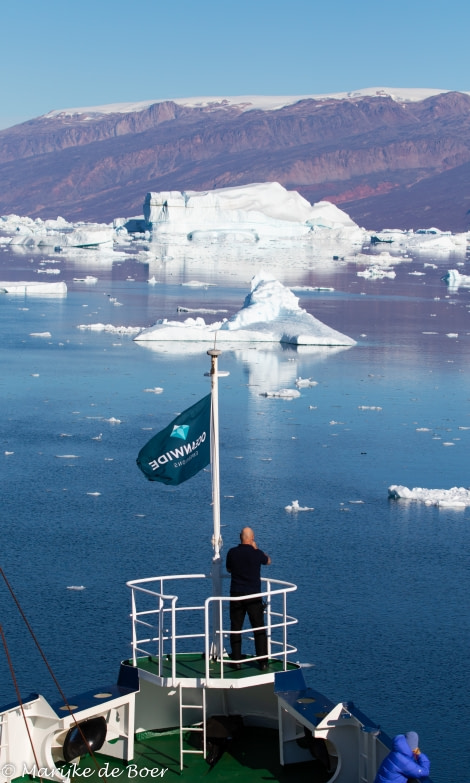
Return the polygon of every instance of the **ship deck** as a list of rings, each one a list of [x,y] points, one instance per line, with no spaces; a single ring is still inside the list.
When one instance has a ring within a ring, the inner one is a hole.
[[[233,687],[233,681],[247,680],[256,677],[261,677],[265,680],[272,680],[275,673],[287,669],[297,669],[299,664],[289,663],[284,667],[283,662],[276,659],[270,659],[266,670],[261,672],[256,660],[249,659],[240,664],[240,669],[233,668],[228,659],[224,659],[223,667],[220,661],[209,660],[209,675],[210,681],[215,681],[220,688],[221,680],[230,680],[228,687]],[[204,679],[206,671],[206,660],[204,655],[200,653],[186,653],[175,656],[175,665],[174,669],[176,679],[200,681]],[[170,655],[164,657],[160,664],[158,657],[154,656],[139,657],[136,662],[141,676],[143,672],[153,676],[168,680],[172,677],[172,660]],[[132,667],[132,660],[124,662]]]
[[[149,730],[136,735],[134,759],[127,764],[96,752],[94,760],[88,755],[81,758],[79,763],[62,766],[61,770],[71,781],[86,780],[95,782],[116,780],[124,782],[146,779],[186,780],[190,783],[209,780],[213,783],[258,783],[325,783],[330,777],[317,760],[281,767],[275,750],[278,742],[277,732],[271,729],[247,727],[227,743],[219,759],[212,765],[200,755],[185,754],[184,766],[181,772],[179,758],[180,742],[179,729],[158,733]],[[185,744],[187,749],[191,748],[192,735],[185,734]],[[30,776],[15,779],[15,783],[31,781]]]

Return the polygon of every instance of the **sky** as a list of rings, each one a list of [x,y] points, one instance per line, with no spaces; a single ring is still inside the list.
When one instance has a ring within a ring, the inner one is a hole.
[[[8,127],[54,110],[107,104],[199,96],[274,95],[300,95],[350,91],[368,87],[420,87],[470,91],[468,32],[470,21],[470,6],[460,0],[395,0],[391,2],[372,0],[205,0],[79,0],[0,0],[0,128]]]

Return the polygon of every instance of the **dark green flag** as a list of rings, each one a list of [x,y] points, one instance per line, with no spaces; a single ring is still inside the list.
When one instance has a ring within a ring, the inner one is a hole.
[[[210,463],[210,431],[211,393],[179,415],[163,430],[151,438],[139,453],[136,463],[149,480],[162,482],[168,484],[177,485],[189,479]]]

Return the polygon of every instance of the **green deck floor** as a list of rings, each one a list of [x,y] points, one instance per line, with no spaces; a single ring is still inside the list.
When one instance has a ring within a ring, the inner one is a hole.
[[[205,659],[202,654],[194,653],[178,654],[176,661],[176,678],[198,678],[205,677]],[[169,679],[172,675],[172,662],[170,656],[165,656],[162,660],[162,668],[159,676],[158,667],[158,657],[153,657],[138,658],[137,662],[138,668],[161,677]],[[241,663],[241,670],[233,670],[228,661],[224,661],[223,672],[224,679],[241,679],[261,674],[256,661]],[[222,677],[222,670],[221,663],[211,660],[209,666],[209,678],[219,679]],[[283,663],[278,660],[270,659],[266,673],[273,674],[283,670]],[[295,669],[299,667],[295,664],[287,663],[287,669]],[[132,665],[131,661],[125,662]]]
[[[60,769],[72,781],[120,781],[124,782],[156,779],[169,781],[179,779],[194,783],[206,780],[211,783],[260,783],[270,781],[281,783],[325,783],[329,777],[315,760],[308,762],[281,767],[276,750],[279,736],[275,730],[250,727],[242,730],[241,734],[229,742],[221,756],[212,768],[202,755],[184,755],[184,768],[180,772],[179,751],[179,732],[144,732],[136,742],[134,760],[126,766],[124,763],[97,753],[95,760],[86,755],[77,765],[66,765]],[[190,748],[190,736],[185,734],[185,747]],[[22,777],[15,782],[28,781],[31,777]]]

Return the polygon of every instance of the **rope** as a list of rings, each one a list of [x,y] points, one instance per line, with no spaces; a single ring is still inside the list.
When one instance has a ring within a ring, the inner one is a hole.
[[[88,740],[85,736],[79,723],[76,718],[68,701],[54,673],[20,604],[3,570],[0,565],[0,572],[28,630],[53,680],[63,701],[69,712],[85,744],[94,764],[100,775],[107,783],[107,777],[101,775],[102,768],[100,765]],[[37,767],[39,769],[31,737],[22,704],[17,690],[18,699],[21,705],[23,715],[31,744]],[[9,658],[8,651],[6,656]],[[2,636],[4,638],[3,629]],[[16,681],[14,680],[16,689]]]
[[[9,651],[2,625],[0,625],[0,632],[6,655],[10,672],[15,689],[25,725],[27,731],[33,754],[36,767],[38,771],[40,768],[29,727],[24,710],[24,707],[19,689]]]

